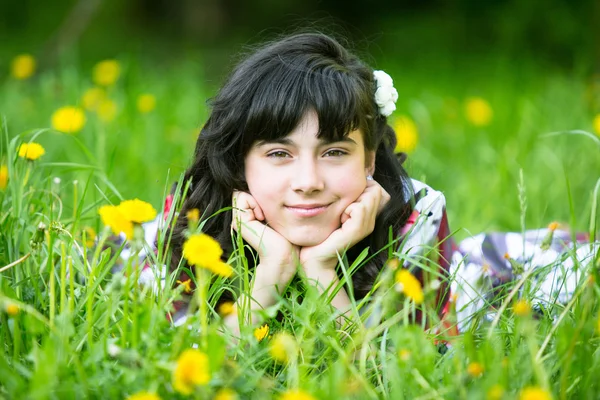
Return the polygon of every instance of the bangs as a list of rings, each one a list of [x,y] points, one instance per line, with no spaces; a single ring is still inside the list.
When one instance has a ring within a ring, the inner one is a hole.
[[[291,65],[284,64],[281,60],[272,60],[276,65],[263,76],[257,76],[255,82],[257,86],[251,99],[244,131],[243,146],[245,155],[255,141],[272,141],[286,136],[295,129],[309,110],[314,110],[318,117],[319,128],[318,137],[331,141],[338,141],[356,129],[366,129],[366,121],[371,111],[368,90],[361,81],[341,70],[330,67],[314,70],[302,70]]]

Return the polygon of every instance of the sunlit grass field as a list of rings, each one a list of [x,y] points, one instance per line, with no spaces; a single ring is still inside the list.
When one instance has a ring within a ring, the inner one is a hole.
[[[110,230],[99,221],[98,208],[138,197],[161,211],[165,196],[191,160],[197,133],[210,112],[207,103],[224,77],[207,77],[201,65],[192,61],[154,66],[126,56],[88,68],[66,61],[61,67],[27,74],[27,59],[6,68],[0,88],[1,139],[0,144],[0,331],[0,398],[174,398],[223,399],[242,398],[327,399],[331,398],[448,399],[458,398],[499,399],[600,398],[599,258],[582,273],[581,284],[569,304],[547,304],[545,314],[535,317],[529,308],[536,298],[519,290],[527,277],[509,286],[494,324],[482,322],[453,337],[437,321],[433,289],[422,287],[426,299],[420,307],[394,288],[395,271],[387,268],[370,299],[383,307],[382,323],[368,329],[359,324],[339,328],[336,315],[310,286],[291,287],[276,307],[264,313],[265,328],[244,324],[239,342],[222,333],[222,320],[213,302],[222,286],[234,284],[219,278],[207,286],[209,271],[198,270],[199,287],[192,302],[193,315],[184,325],[175,328],[167,317],[186,289],[171,274],[163,291],[137,285],[133,260],[119,273],[111,273],[121,249],[101,250]],[[562,71],[525,59],[517,63],[498,57],[482,57],[453,63],[442,60],[419,64],[387,58],[377,67],[390,73],[401,96],[390,122],[399,134],[399,150],[410,153],[405,166],[411,175],[445,193],[450,224],[456,241],[482,231],[516,231],[547,226],[551,221],[597,238],[600,165],[600,83],[584,73]],[[248,282],[248,271],[238,257],[230,262],[240,283]],[[37,158],[19,149],[27,142],[39,143],[46,153]],[[411,323],[417,307],[428,317],[420,324]],[[159,252],[150,264],[163,265],[170,255]],[[142,250],[138,231],[132,242],[134,251]],[[351,314],[359,317],[360,301]],[[163,232],[159,241],[169,241]]]

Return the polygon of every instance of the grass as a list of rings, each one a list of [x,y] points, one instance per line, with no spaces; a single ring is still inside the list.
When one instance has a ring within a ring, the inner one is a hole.
[[[582,278],[573,298],[566,304],[548,304],[542,316],[515,315],[512,308],[519,297],[535,305],[535,290],[528,290],[527,276],[506,288],[493,322],[474,323],[458,336],[449,337],[440,327],[433,304],[433,293],[426,290],[423,309],[429,326],[410,323],[416,306],[393,289],[393,272],[387,269],[370,300],[383,308],[382,322],[371,327],[355,325],[340,331],[334,314],[317,293],[299,279],[275,307],[264,312],[272,336],[258,342],[252,326],[244,325],[238,342],[221,333],[221,319],[213,308],[216,291],[223,288],[220,280],[208,287],[209,307],[201,307],[182,326],[174,327],[167,317],[182,294],[173,273],[162,291],[137,285],[132,264],[114,273],[120,249],[102,250],[102,246],[86,247],[91,226],[102,243],[110,233],[98,222],[97,207],[138,196],[160,208],[166,192],[188,164],[197,132],[209,112],[204,103],[218,85],[206,81],[195,64],[183,62],[166,71],[147,69],[133,59],[122,58],[123,75],[107,92],[119,110],[111,122],[88,110],[84,130],[71,136],[48,129],[51,114],[64,104],[80,105],[83,92],[93,86],[89,73],[71,64],[24,81],[6,80],[0,90],[0,111],[3,115],[0,163],[8,166],[9,183],[0,193],[0,334],[2,346],[0,361],[0,398],[124,398],[141,391],[155,392],[163,398],[187,397],[173,389],[173,372],[183,351],[194,346],[208,355],[210,383],[196,387],[190,397],[213,399],[221,388],[231,388],[242,398],[275,398],[297,387],[317,398],[388,398],[392,399],[491,398],[511,399],[526,395],[525,387],[539,388],[558,398],[597,398],[600,392],[596,377],[600,374],[598,256],[591,267],[579,266]],[[591,132],[595,103],[591,102],[585,76],[546,69],[525,59],[518,67],[498,59],[481,59],[476,69],[463,70],[445,65],[381,66],[392,75],[401,94],[397,115],[409,115],[419,126],[419,144],[406,165],[411,174],[445,193],[451,226],[458,240],[484,230],[515,230],[542,227],[554,220],[597,236],[600,147],[594,135],[576,134],[576,129]],[[472,95],[487,99],[494,113],[491,123],[476,128],[464,117],[464,101]],[[279,331],[291,333],[299,352],[288,350],[288,361],[276,362],[270,350]],[[33,163],[15,156],[19,144],[32,140],[43,144],[47,154]],[[136,110],[136,97],[142,93],[153,93],[158,100],[156,109],[145,115]],[[231,261],[238,276],[247,277],[247,270],[239,257]],[[151,263],[156,268],[167,260],[168,254],[159,253]],[[359,308],[365,307],[358,301],[353,312],[360,320]],[[199,329],[208,320],[208,329]]]

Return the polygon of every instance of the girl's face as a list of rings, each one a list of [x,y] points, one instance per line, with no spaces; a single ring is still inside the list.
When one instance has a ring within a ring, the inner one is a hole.
[[[317,138],[319,128],[317,114],[313,111],[306,114],[295,129],[287,136],[272,142],[255,142],[245,159],[245,175],[250,193],[264,212],[267,224],[291,243],[300,247],[312,246],[322,243],[331,233],[340,227],[342,212],[360,196],[366,187],[366,176],[373,173],[374,152],[366,152],[361,131],[357,130],[350,132],[342,141],[330,142]]]

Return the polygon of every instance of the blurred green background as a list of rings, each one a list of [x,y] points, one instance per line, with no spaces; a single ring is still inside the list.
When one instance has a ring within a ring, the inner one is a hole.
[[[190,162],[196,135],[208,115],[207,100],[213,96],[235,61],[254,44],[294,30],[311,28],[347,37],[353,49],[375,68],[389,71],[400,94],[398,109],[389,122],[405,133],[400,122],[414,123],[414,145],[406,165],[410,173],[446,193],[451,224],[461,237],[484,230],[521,230],[523,220],[526,227],[540,227],[556,220],[582,230],[588,230],[593,189],[600,175],[600,146],[593,138],[600,134],[600,2],[593,0],[476,1],[472,0],[405,1],[267,0],[238,1],[146,0],[17,1],[3,0],[0,4],[0,113],[6,117],[8,138],[32,129],[50,127],[52,114],[62,105],[82,106],[82,96],[93,86],[92,69],[100,60],[117,59],[121,69],[120,78],[105,91],[115,105],[115,115],[107,121],[88,109],[84,130],[72,136],[48,131],[38,138],[48,152],[40,165],[46,177],[61,176],[63,191],[72,191],[72,179],[91,183],[85,202],[94,204],[118,198],[97,176],[104,173],[124,198],[140,197],[160,208],[164,192]],[[10,76],[11,60],[25,52],[36,58],[35,75],[23,81]],[[466,108],[472,98],[482,99],[492,112],[486,123],[474,123]],[[144,92],[156,97],[156,109],[140,114],[135,101]],[[547,133],[582,129],[592,135],[559,134],[550,137]],[[66,162],[92,165],[95,170],[58,165]],[[522,169],[525,187],[519,200],[519,174]],[[8,160],[3,143],[1,159]]]

